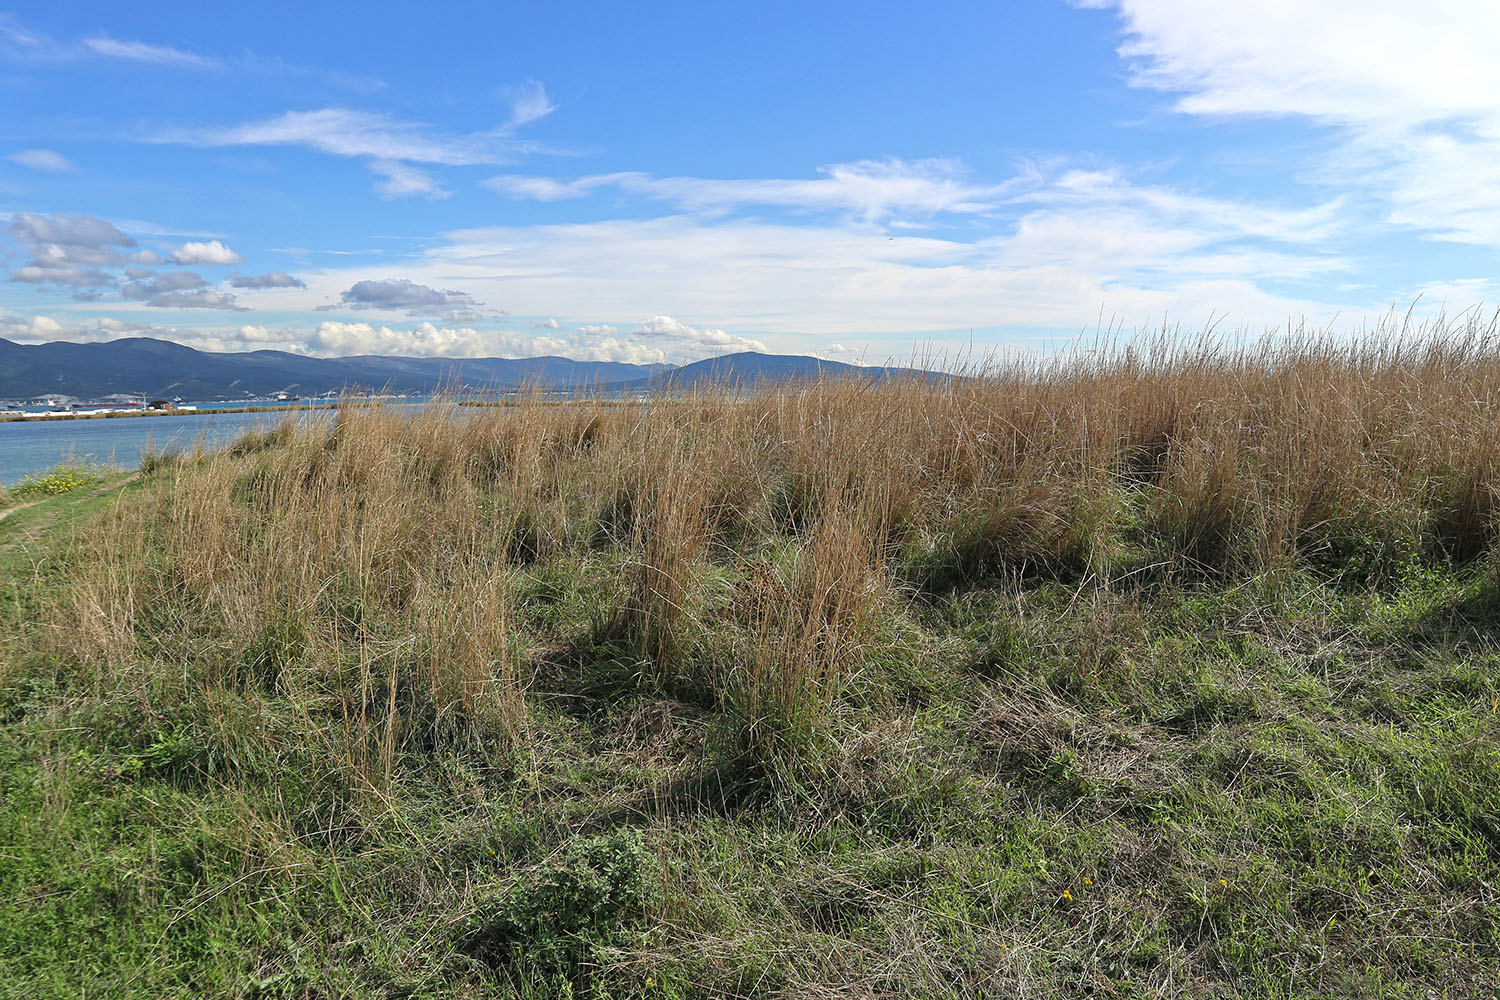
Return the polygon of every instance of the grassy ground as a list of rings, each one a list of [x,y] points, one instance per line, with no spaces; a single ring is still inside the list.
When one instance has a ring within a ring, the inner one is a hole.
[[[1500,985],[1500,613],[1487,465],[1444,434],[1497,366],[1435,376],[1407,366],[1419,402],[1394,421],[1387,375],[1336,371],[1344,395],[1310,392],[1293,409],[1293,380],[1250,400],[1244,371],[1212,399],[1234,400],[1235,476],[1212,480],[1201,447],[1231,421],[1192,425],[1208,397],[1202,361],[1160,375],[1179,390],[1171,435],[1105,421],[1121,369],[1029,374],[1030,404],[1012,384],[902,388],[838,386],[622,408],[539,406],[413,416],[362,408],[331,428],[285,426],[218,455],[154,462],[149,472],[48,498],[0,521],[0,991],[13,996],[451,997],[1492,996]],[[1294,487],[1335,497],[1343,518],[1301,513],[1297,531],[1248,515]],[[1306,433],[1266,440],[1288,413]],[[1099,404],[1086,416],[1064,406],[1081,392]],[[1324,459],[1320,478],[1276,476]],[[1423,466],[1442,444],[1446,472]]]

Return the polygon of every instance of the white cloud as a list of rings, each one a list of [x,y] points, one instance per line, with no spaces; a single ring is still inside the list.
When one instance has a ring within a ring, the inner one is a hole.
[[[193,133],[174,133],[161,137],[165,140],[205,146],[301,146],[331,155],[456,166],[499,162],[500,152],[492,144],[474,136],[436,134],[423,124],[402,121],[389,115],[344,108],[328,108],[309,111],[294,111],[256,122]]]
[[[76,169],[72,163],[60,153],[46,149],[25,149],[9,155],[8,159],[20,165],[33,169],[54,172],[69,172]]]
[[[111,283],[114,279],[99,268],[119,266],[124,260],[122,248],[135,247],[135,242],[108,221],[87,215],[41,214],[22,211],[14,214],[8,232],[28,253],[28,262],[11,273],[10,280],[24,283],[75,286],[99,286]]]
[[[169,272],[147,278],[153,273],[132,268],[127,270],[127,276],[134,279],[122,288],[122,294],[125,298],[145,300],[164,293],[200,289],[206,285],[205,280],[198,274],[188,271]]]
[[[967,182],[954,161],[932,159],[910,161],[890,159],[836,164],[820,169],[824,177],[803,179],[716,179],[685,177],[658,178],[644,173],[626,172],[587,176],[569,181],[523,175],[501,175],[485,181],[491,188],[514,197],[550,201],[581,197],[606,187],[666,202],[690,211],[721,210],[751,205],[848,212],[870,222],[896,215],[930,216],[945,213],[971,214],[992,210],[1026,183],[1023,178],[992,186]]]
[[[82,45],[95,54],[108,57],[148,63],[161,66],[191,69],[220,69],[223,65],[216,60],[186,52],[168,46],[116,39],[104,36],[82,39]]]
[[[486,186],[509,196],[547,202],[583,197],[602,187],[614,185],[629,177],[649,177],[649,175],[625,173],[600,174],[567,181],[544,177],[517,175],[502,175],[490,178],[485,181]]]
[[[430,199],[445,198],[451,196],[430,172],[399,161],[382,159],[371,161],[368,165],[370,170],[383,179],[376,185],[376,190],[383,198],[392,199],[416,196],[424,196]]]
[[[440,327],[428,322],[420,323],[412,330],[400,330],[362,322],[352,323],[326,321],[319,324],[305,342],[312,353],[336,356],[379,354],[410,356],[469,357],[513,355],[516,345],[525,341],[514,334],[480,332],[471,328]]]
[[[1433,0],[1424,4],[1368,3],[1357,0],[1272,0],[1240,5],[1204,4],[1186,0],[1120,0],[1092,5],[1118,8],[1128,35],[1120,51],[1131,64],[1134,83],[1178,95],[1175,107],[1186,114],[1225,116],[1299,116],[1334,127],[1342,144],[1325,161],[1323,171],[1342,185],[1377,192],[1389,204],[1388,221],[1421,230],[1438,239],[1500,247],[1500,59],[1500,7],[1487,0]]]
[[[439,290],[401,278],[359,280],[341,293],[340,300],[345,307],[401,311],[412,317],[435,316],[447,322],[468,322],[483,318],[487,314],[482,310],[483,304],[464,292],[452,290]],[[323,310],[334,308],[326,305]]]
[[[284,272],[270,272],[265,274],[252,276],[239,274],[233,275],[230,282],[233,287],[248,289],[306,288],[306,284],[301,279]]]
[[[238,305],[235,294],[210,290],[202,276],[190,271],[170,271],[149,278],[130,281],[123,286],[121,293],[124,298],[144,301],[146,306],[154,308],[207,309],[244,311],[245,307]]]
[[[49,316],[41,315],[26,317],[0,314],[0,338],[23,343],[41,343],[62,340],[78,342],[85,339],[86,330],[81,327],[62,324]]]
[[[1490,278],[1468,278],[1437,282],[1428,282],[1418,287],[1418,294],[1430,308],[1444,309],[1450,304],[1460,309],[1470,308],[1474,305],[1487,300],[1492,302],[1496,300],[1497,284]]]
[[[511,122],[491,130],[464,134],[442,133],[423,123],[405,121],[388,114],[336,107],[287,112],[270,118],[229,127],[170,131],[156,136],[153,141],[213,147],[231,146],[299,146],[330,155],[363,159],[380,180],[375,190],[384,198],[447,196],[435,178],[412,164],[440,166],[494,165],[504,163],[517,153],[537,148],[511,136],[514,129],[548,113],[552,108],[540,84],[527,83],[514,99]]]
[[[669,316],[655,316],[644,320],[628,335],[655,344],[667,342],[676,348],[668,353],[679,356],[690,356],[695,359],[705,354],[726,353],[745,351],[767,352],[767,346],[761,341],[728,333],[719,329],[696,329]]]
[[[511,116],[507,127],[511,129],[520,127],[542,118],[556,110],[556,105],[551,101],[542,84],[534,80],[528,80],[513,90],[511,98]]]
[[[231,293],[216,292],[209,290],[165,292],[154,295],[145,302],[148,306],[156,308],[233,310],[234,311],[247,311],[246,307],[237,305],[236,296]]]
[[[1077,328],[1095,321],[1101,309],[1143,323],[1167,310],[1185,318],[1230,312],[1244,318],[1332,315],[1336,305],[1263,292],[1256,282],[1275,280],[1305,281],[1348,266],[1321,249],[1321,237],[1338,230],[1331,208],[1284,212],[1127,183],[1123,179],[1066,175],[1040,183],[1013,207],[1020,213],[1012,231],[972,241],[830,223],[797,225],[746,219],[680,215],[651,219],[463,230],[407,268],[415,281],[438,277],[479,297],[506,296],[514,311],[562,318],[661,314],[702,317],[713,327],[762,340],[816,333],[831,337],[887,331],[924,332],[1017,325]]]
[[[179,264],[195,264],[228,265],[242,262],[243,258],[218,240],[185,243],[171,254],[171,260]]]
[[[534,328],[543,328],[553,330],[557,330],[561,329],[562,324],[554,318],[550,318],[543,320],[533,321],[531,325]]]
[[[48,315],[21,316],[0,315],[0,337],[20,343],[41,343],[55,341],[82,343],[107,341],[128,337],[151,337],[168,340],[207,350],[222,350],[226,340],[217,334],[200,330],[158,326],[150,323],[124,321],[113,317],[100,317],[91,324],[61,321]]]
[[[55,266],[39,266],[35,264],[27,264],[12,271],[9,280],[22,283],[45,285],[45,284],[90,287],[110,284],[113,279],[109,274],[98,269],[59,265]]]
[[[45,46],[48,42],[45,38],[23,27],[10,13],[0,12],[0,38],[11,44],[24,49],[33,49]]]

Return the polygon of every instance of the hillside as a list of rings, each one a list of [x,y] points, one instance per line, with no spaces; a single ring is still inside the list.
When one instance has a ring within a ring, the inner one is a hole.
[[[673,366],[577,361],[561,357],[456,359],[368,356],[317,358],[281,352],[211,353],[151,338],[130,338],[106,342],[23,345],[0,339],[0,398],[24,399],[52,392],[91,399],[118,393],[203,400],[236,399],[288,390],[304,395],[351,390],[388,390],[400,393],[430,393],[440,388],[464,386],[487,390],[507,390],[530,384],[553,389],[650,390],[673,386],[693,386],[724,381],[748,386],[764,379],[801,378],[858,371],[881,375],[886,369],[867,369],[805,357],[741,353],[694,363],[674,371]]]
[[[1189,997],[1299,1000],[1492,996],[1500,960],[1500,418],[1500,353],[1491,340],[1356,348],[1335,344],[1067,359],[960,380],[855,379],[623,400],[346,408],[336,422],[289,422],[213,453],[153,455],[133,478],[64,469],[0,497],[0,727],[0,981],[11,996],[468,998]]]
[[[806,356],[786,355],[768,355],[755,352],[743,352],[700,361],[624,384],[628,388],[685,388],[700,389],[718,386],[750,387],[764,381],[795,381],[855,375],[880,379],[897,376],[921,376],[933,374],[907,368],[858,366]]]
[[[577,388],[649,377],[659,370],[658,366],[576,361],[557,357],[522,359],[458,359],[358,356],[343,358],[316,358],[275,351],[211,353],[151,338],[128,338],[114,341],[80,344],[61,342],[27,346],[0,339],[0,397],[21,398],[50,392],[90,398],[116,393],[137,393],[153,396],[181,396],[192,399],[230,399],[291,389],[304,395],[355,389],[429,393],[442,386],[465,385],[508,390],[532,381],[558,388]]]

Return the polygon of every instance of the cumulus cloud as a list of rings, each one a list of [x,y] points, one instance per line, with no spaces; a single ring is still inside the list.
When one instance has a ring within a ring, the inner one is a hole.
[[[226,265],[240,263],[244,259],[217,239],[203,242],[187,242],[171,253],[171,260],[176,263],[187,265],[195,264]]]
[[[403,278],[399,279],[375,279],[358,281],[340,295],[342,304],[349,307],[401,311],[412,317],[434,316],[446,322],[462,322],[473,321],[484,317],[483,304],[464,292],[452,290],[439,290]]]
[[[643,321],[624,333],[613,324],[588,324],[571,333],[526,334],[514,331],[482,331],[468,326],[446,326],[424,321],[409,329],[365,322],[322,321],[311,333],[279,332],[277,336],[288,335],[310,353],[328,356],[371,354],[437,357],[530,357],[556,355],[582,360],[654,364],[676,359],[695,360],[706,355],[742,350],[766,350],[759,341],[734,336],[719,330],[693,328],[670,317],[656,316]]]
[[[654,316],[643,321],[628,335],[655,344],[667,343],[677,346],[677,350],[670,353],[701,355],[706,352],[717,353],[747,351],[766,352],[768,347],[761,341],[728,333],[720,329],[694,328],[669,316]]]
[[[86,339],[85,327],[63,324],[48,316],[42,315],[27,317],[0,314],[0,338],[20,343],[42,343],[61,340],[78,341]]]
[[[482,332],[466,327],[441,327],[428,322],[417,324],[413,329],[403,330],[361,322],[351,323],[324,321],[305,339],[310,352],[332,356],[371,354],[434,357],[467,357],[530,356],[538,338],[528,338],[512,332]]]
[[[22,150],[8,156],[9,160],[20,165],[33,169],[52,172],[69,172],[77,168],[63,155],[51,150],[38,148]]]
[[[25,283],[76,286],[98,286],[110,283],[113,279],[99,268],[117,266],[123,262],[122,248],[135,247],[135,242],[109,222],[88,215],[39,214],[22,211],[13,216],[8,232],[28,253],[28,261],[11,273],[11,280]]]
[[[249,289],[296,288],[306,288],[305,282],[296,277],[284,272],[270,272],[265,274],[252,276],[240,274],[233,275],[230,282],[233,287]]]
[[[1420,229],[1439,239],[1500,247],[1500,103],[1500,63],[1493,56],[1500,39],[1500,7],[1483,0],[1437,0],[1422,4],[1370,4],[1352,0],[1272,0],[1239,6],[1207,5],[1186,0],[1092,0],[1089,5],[1117,9],[1127,35],[1119,53],[1129,62],[1134,83],[1176,95],[1175,108],[1186,114],[1220,116],[1293,116],[1332,127],[1340,142],[1324,161],[1323,172],[1342,185],[1375,192],[1387,201],[1389,222]]]
[[[233,294],[202,290],[190,292],[167,292],[155,295],[146,301],[146,305],[158,308],[203,309],[247,311],[247,307],[239,306]]]
[[[187,271],[175,271],[157,275],[147,280],[130,281],[122,287],[122,294],[125,298],[144,301],[147,306],[157,308],[177,308],[210,309],[244,311],[232,293],[217,292],[206,288],[206,282],[199,274]]]
[[[561,324],[556,318],[548,318],[548,319],[532,321],[532,328],[542,328],[554,330],[561,330]]]
[[[191,336],[191,332],[159,327],[146,323],[128,322],[109,317],[102,317],[90,324],[60,321],[48,315],[37,315],[26,317],[11,315],[0,315],[0,337],[21,343],[41,343],[55,341],[64,341],[80,343],[112,340],[130,336],[152,336],[179,339],[178,333],[185,333]]]
[[[301,335],[294,331],[276,330],[253,326],[214,328],[163,326],[148,322],[128,321],[106,316],[87,323],[60,321],[52,316],[40,315],[28,317],[0,315],[0,337],[22,343],[42,343],[52,341],[83,343],[108,341],[129,337],[147,337],[171,341],[205,351],[237,351],[261,349],[270,346],[292,350],[301,349],[296,341]]]
[[[150,277],[154,273],[133,268],[127,270],[127,275],[136,279],[126,284],[122,289],[122,295],[127,299],[147,300],[164,293],[199,289],[205,287],[206,282],[200,275],[189,271],[170,272]]]
[[[35,284],[46,284],[89,287],[110,284],[113,279],[109,274],[98,269],[69,266],[28,264],[12,271],[9,280],[16,282]]]

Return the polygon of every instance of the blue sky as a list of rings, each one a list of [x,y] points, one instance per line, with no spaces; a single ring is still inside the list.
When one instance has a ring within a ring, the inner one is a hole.
[[[1232,6],[1181,0],[866,3],[461,4],[259,5],[34,5],[0,10],[0,336],[26,342],[156,336],[211,350],[283,349],[316,354],[533,355],[676,363],[744,348],[873,361],[935,353],[1036,348],[1106,325],[1131,331],[1172,324],[1262,331],[1298,323],[1354,329],[1393,308],[1455,313],[1494,300],[1500,241],[1500,14],[1491,3],[1260,0]]]

